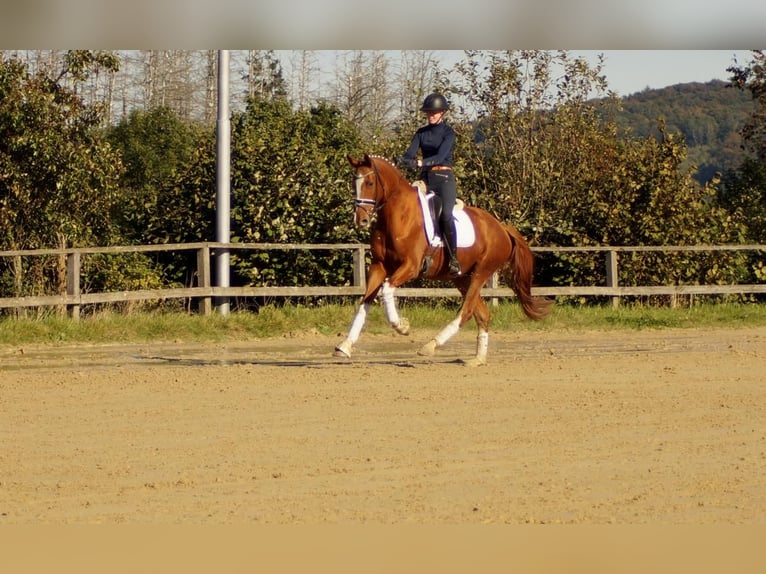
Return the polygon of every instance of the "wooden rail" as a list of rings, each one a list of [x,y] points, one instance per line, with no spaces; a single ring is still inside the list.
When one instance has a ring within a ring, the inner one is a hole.
[[[21,269],[21,257],[56,256],[66,260],[66,290],[58,295],[26,296],[0,298],[0,308],[18,308],[44,306],[57,306],[66,308],[70,316],[78,318],[81,305],[92,304],[180,298],[197,299],[200,314],[211,314],[214,298],[249,297],[359,296],[364,293],[366,274],[365,256],[369,247],[365,244],[305,244],[200,242],[195,243],[54,249],[0,251],[0,258],[14,258],[17,269]],[[277,286],[240,286],[218,287],[211,284],[211,260],[215,253],[234,250],[266,251],[283,250],[348,250],[353,252],[353,286],[303,286],[299,287]],[[197,287],[90,293],[81,293],[80,277],[82,257],[95,254],[105,254],[161,252],[195,251],[197,262]],[[695,295],[766,293],[766,284],[626,286],[619,285],[618,261],[620,252],[702,252],[747,251],[766,252],[766,245],[720,245],[716,246],[599,246],[577,247],[533,247],[534,252],[605,252],[606,285],[534,287],[533,294],[544,296],[610,296],[614,306],[619,305],[620,298],[626,296],[668,295],[672,296]],[[459,297],[455,287],[423,288],[402,287],[397,290],[397,295],[403,297]],[[515,296],[510,288],[500,286],[496,274],[483,290],[483,295],[494,299]]]

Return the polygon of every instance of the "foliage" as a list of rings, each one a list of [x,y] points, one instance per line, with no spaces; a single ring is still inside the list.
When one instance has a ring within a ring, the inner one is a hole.
[[[195,123],[181,120],[177,113],[167,107],[157,107],[147,110],[136,110],[108,131],[108,138],[121,153],[126,168],[120,180],[120,198],[111,215],[125,242],[135,244],[180,241],[168,236],[183,225],[186,229],[199,221],[199,211],[195,214],[187,212],[184,218],[174,216],[186,207],[185,201],[166,191],[169,182],[189,170],[198,154],[200,146],[211,145],[210,131]],[[176,254],[165,253],[160,255],[154,265],[144,255],[122,260],[122,265],[133,263],[128,274],[119,273],[118,268],[111,268],[115,275],[110,278],[101,274],[93,279],[96,285],[120,282],[133,285],[165,283],[176,284],[192,284],[191,274],[196,264],[193,254],[186,253]],[[203,222],[214,221],[213,211]]]
[[[98,127],[101,120],[99,106],[86,106],[76,92],[61,85],[65,79],[74,84],[85,78],[91,65],[115,65],[110,59],[103,60],[99,54],[77,51],[68,53],[65,67],[55,80],[43,74],[29,75],[25,65],[14,59],[0,59],[0,249],[58,248],[108,243],[115,235],[109,214],[117,198],[117,184],[122,168],[119,155],[101,135]],[[34,258],[11,268],[13,294],[60,292],[65,282],[65,268],[60,257],[51,264],[44,258]]]
[[[359,147],[355,130],[335,108],[322,104],[308,111],[294,111],[285,99],[251,98],[245,112],[234,114],[232,122],[231,177],[231,239],[235,242],[278,243],[331,243],[357,241],[356,231],[350,227],[352,205],[346,154]],[[215,138],[207,133],[197,137],[197,146],[183,170],[167,180],[159,195],[155,213],[148,227],[148,240],[156,243],[207,241],[215,240],[216,173]],[[276,251],[249,255],[238,252],[232,254],[231,262],[236,281],[262,285],[335,284],[350,283],[351,266],[345,255],[338,254],[319,260],[310,253],[286,254]],[[191,278],[179,276],[183,269],[192,268],[191,261],[176,259],[177,270],[169,273],[174,279],[188,283]]]
[[[147,110],[136,110],[108,131],[108,139],[121,153],[125,168],[120,180],[121,198],[114,216],[120,227],[123,237],[132,242],[141,243],[145,241],[144,232],[157,222],[152,220],[156,215],[159,191],[166,181],[172,180],[178,172],[186,168],[193,156],[196,143],[201,137],[202,129],[193,123],[181,121],[177,114],[167,107],[158,107]]]
[[[83,293],[128,290],[158,289],[164,286],[155,266],[147,256],[140,253],[122,253],[118,254],[93,254],[83,257],[82,264],[82,273],[85,278],[80,287]]]
[[[97,110],[84,106],[77,94],[42,75],[30,76],[22,63],[12,60],[0,60],[0,246],[7,248],[59,247],[63,243],[81,245],[100,242],[111,235],[109,212],[116,198],[117,182],[121,169],[119,156],[97,131],[99,119]]]
[[[84,81],[92,71],[99,68],[116,69],[119,65],[108,52],[71,51],[66,54],[61,71],[54,80],[42,74],[31,76],[20,62],[13,60],[0,62],[0,214],[3,232],[0,245],[8,249],[79,246],[106,244],[123,237],[113,217],[117,207],[126,205],[120,199],[119,182],[124,173],[119,146],[114,146],[99,128],[101,105],[85,106],[75,91],[78,83]],[[138,253],[118,256],[87,256],[83,258],[81,289],[104,291],[159,287],[158,275],[146,256]],[[18,268],[3,258],[4,280],[0,286],[3,292],[17,295],[62,292],[65,272],[61,257],[24,258]],[[155,134],[144,133],[144,139],[162,145]],[[135,156],[125,154],[133,171],[138,163]],[[72,85],[72,90],[63,86],[64,81]]]
[[[766,163],[752,159],[748,159],[736,170],[729,170],[723,177],[718,197],[721,205],[735,218],[743,224],[744,229],[741,241],[748,243],[766,243]]]
[[[766,242],[766,53],[762,50],[752,50],[753,60],[746,66],[733,66],[726,70],[732,73],[731,80],[732,85],[743,91],[749,91],[755,107],[741,131],[744,147],[753,154],[753,158],[748,158],[735,170],[729,170],[724,176],[719,195],[720,205],[730,213],[730,217],[741,224],[744,229],[742,233],[742,240],[746,242],[759,243]],[[752,258],[749,262],[749,270],[756,279],[762,281],[766,280],[766,269],[762,256]]]
[[[286,83],[283,77],[281,64],[274,54],[273,50],[263,51],[250,50],[248,58],[248,72],[242,75],[248,84],[250,97],[257,97],[263,99],[285,98],[287,91]]]
[[[571,191],[566,175],[568,170],[590,152],[581,140],[584,124],[593,124],[593,115],[585,101],[591,90],[605,88],[597,70],[590,70],[583,60],[570,60],[567,54],[561,51],[556,57],[545,51],[492,53],[485,57],[480,53],[469,52],[467,61],[457,67],[461,77],[451,88],[472,104],[476,117],[466,116],[455,126],[458,133],[458,171],[463,192],[469,201],[497,214],[502,219],[513,221],[529,230],[539,227],[546,216],[546,206],[555,198],[565,202]],[[557,69],[564,69],[561,77],[556,76]]]
[[[683,245],[765,241],[764,161],[758,156],[701,183],[694,179],[701,147],[718,148],[734,162],[732,130],[740,114],[743,94],[714,82],[646,92],[621,100],[610,93],[600,63],[593,67],[567,52],[530,51],[468,52],[450,76],[435,75],[431,89],[445,92],[454,103],[449,120],[458,134],[455,164],[460,197],[517,226],[533,245]],[[137,243],[179,243],[215,240],[216,212],[216,136],[212,128],[193,123],[164,107],[137,110],[107,132],[99,128],[103,103],[84,105],[76,90],[97,69],[115,69],[120,65],[109,52],[69,51],[56,78],[29,74],[24,65],[13,59],[0,61],[0,249],[109,244],[114,241]],[[286,98],[280,66],[269,54],[251,59],[248,78],[251,88],[244,110],[233,113],[231,160],[231,241],[265,243],[332,243],[366,241],[368,234],[352,229],[352,193],[347,155],[374,154],[393,159],[402,154],[423,118],[408,112],[367,136],[339,106],[323,102],[296,110]],[[763,261],[756,256],[682,252],[665,254],[620,254],[620,284],[719,283],[765,280]],[[270,250],[254,252],[231,250],[232,285],[341,285],[351,283],[351,256],[346,252]],[[83,261],[83,284],[85,291],[193,284],[196,262],[193,252],[178,255],[86,257]],[[0,289],[4,293],[40,293],[61,288],[64,268],[58,255],[14,261],[3,258]],[[554,285],[605,284],[605,262],[581,252],[539,256],[536,283]],[[732,70],[734,85],[749,91],[758,105],[743,133],[750,150],[762,150],[763,62],[757,58],[748,68]]]
[[[102,69],[108,71],[115,72],[119,70],[120,66],[119,58],[111,52],[107,51],[77,50],[68,50],[65,55],[62,68],[54,83],[58,84],[68,77],[75,86],[79,83],[86,81],[91,74]]]
[[[741,90],[746,90],[750,92],[752,99],[755,103],[755,109],[743,128],[741,133],[746,147],[761,161],[766,161],[766,53],[762,50],[752,50],[752,60],[747,66],[739,66],[735,65],[727,69],[731,74],[731,84]]]
[[[694,82],[674,85],[659,89],[650,89],[622,98],[620,110],[615,114],[615,120],[620,132],[628,137],[662,137],[660,125],[664,126],[665,133],[678,133],[683,137],[688,151],[688,157],[683,164],[683,169],[692,168],[694,177],[699,183],[704,184],[712,179],[716,173],[735,168],[743,161],[746,155],[741,146],[740,132],[752,110],[752,105],[747,96],[739,91],[730,89],[728,83],[718,80],[705,83]]]
[[[471,202],[481,206],[519,227],[534,243],[545,245],[682,245],[727,242],[737,237],[737,228],[709,199],[710,191],[697,185],[684,165],[686,146],[681,136],[668,131],[661,121],[658,126],[658,137],[632,138],[619,136],[615,118],[619,102],[613,98],[589,99],[590,92],[607,88],[598,68],[592,70],[583,60],[570,60],[564,52],[555,57],[547,52],[492,54],[483,69],[473,54],[463,68],[462,95],[471,99],[479,111],[477,124],[464,123],[460,153],[463,168],[461,188]],[[633,284],[728,282],[740,271],[724,270],[710,257],[678,255],[669,258],[647,254],[622,262],[620,282]],[[538,282],[544,284],[605,284],[604,267],[585,255],[566,254],[555,257],[542,257],[539,263]]]
[[[136,230],[145,234],[142,243],[183,243],[215,240],[216,204],[216,161],[215,157],[216,141],[212,130],[199,132],[194,142],[194,147],[186,163],[179,165],[173,176],[159,183],[155,203],[148,202],[143,211],[146,215],[147,225]],[[196,267],[196,256],[189,251],[165,256],[162,262],[166,281],[190,285],[194,282],[193,274]]]
[[[728,215],[728,219],[738,225],[741,230],[739,240],[744,243],[759,244],[766,243],[766,163],[752,159],[747,159],[738,169],[727,171],[723,176],[717,198],[717,202]],[[764,260],[763,253],[755,253],[745,262],[746,270],[745,274],[747,282],[766,282],[766,267]]]
[[[358,241],[358,237],[351,225],[352,199],[349,170],[346,155],[359,148],[359,139],[355,128],[332,106],[321,104],[309,111],[293,111],[287,101],[282,99],[271,100],[251,99],[244,114],[236,116],[233,123],[232,182],[235,206],[232,211],[233,229],[236,241],[251,242],[337,243]],[[303,284],[350,284],[350,262],[341,255],[331,254],[320,262],[308,253],[293,256],[264,252],[247,259],[239,258],[235,261],[236,270],[251,283],[292,285]]]
[[[693,180],[689,171],[682,168],[685,157],[685,144],[678,135],[665,133],[660,125],[662,137],[621,141],[608,138],[596,138],[585,161],[573,165],[580,178],[571,182],[571,199],[562,205],[551,205],[548,209],[558,220],[567,223],[540,235],[542,242],[563,245],[684,245],[728,243],[736,237],[737,229],[721,210],[710,204],[709,191],[699,187]],[[651,251],[622,259],[620,283],[648,285],[731,282],[735,279],[715,263],[716,255],[689,254],[681,253],[670,256]],[[586,259],[571,256],[563,258],[553,266],[557,273],[567,272],[570,284],[604,284],[604,266],[593,267]]]

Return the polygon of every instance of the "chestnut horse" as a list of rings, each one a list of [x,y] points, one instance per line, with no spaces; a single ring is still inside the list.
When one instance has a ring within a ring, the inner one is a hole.
[[[389,323],[399,334],[408,335],[410,326],[406,318],[400,318],[394,298],[395,289],[420,275],[430,279],[451,280],[460,292],[463,300],[456,318],[418,351],[420,355],[431,356],[473,316],[478,327],[476,357],[465,363],[469,365],[486,365],[488,350],[490,311],[481,297],[481,290],[493,273],[506,264],[510,264],[512,287],[526,316],[533,320],[540,320],[548,314],[552,301],[531,296],[534,257],[527,242],[514,227],[504,224],[484,210],[474,207],[463,207],[474,228],[475,239],[472,245],[465,247],[458,245],[457,256],[463,271],[461,275],[450,275],[443,248],[430,247],[425,231],[425,221],[417,191],[394,165],[382,158],[365,154],[362,160],[347,158],[354,170],[355,202],[355,225],[366,228],[373,224],[370,243],[372,262],[367,272],[366,290],[346,338],[335,350],[335,356],[350,357],[364,325],[369,307],[379,293]],[[423,272],[427,256],[431,265]]]

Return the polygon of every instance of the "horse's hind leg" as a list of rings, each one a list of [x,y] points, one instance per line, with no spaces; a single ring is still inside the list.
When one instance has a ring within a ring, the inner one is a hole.
[[[487,364],[489,336],[489,324],[491,315],[489,309],[483,299],[478,298],[474,310],[473,315],[478,329],[476,347],[476,354],[474,358],[465,362],[466,366],[482,366]]]
[[[420,355],[429,356],[433,356],[437,348],[442,346],[453,336],[458,332],[462,323],[462,315],[458,313],[458,316],[440,331],[437,335],[422,346],[418,353]]]
[[[469,284],[466,280],[462,278],[454,282],[463,297],[463,302],[456,317],[449,323],[433,338],[420,348],[417,354],[428,356],[433,356],[437,348],[442,346],[453,336],[458,332],[460,328],[472,315],[471,301],[466,296],[470,289]]]
[[[428,356],[433,356],[437,348],[442,346],[459,331],[460,327],[472,317],[474,317],[479,328],[479,333],[477,339],[477,352],[475,357],[465,362],[466,366],[475,366],[486,365],[488,348],[488,328],[490,316],[489,310],[479,295],[484,281],[474,275],[469,284],[455,282],[464,299],[463,303],[455,319],[442,329],[436,336],[421,347],[417,354]]]

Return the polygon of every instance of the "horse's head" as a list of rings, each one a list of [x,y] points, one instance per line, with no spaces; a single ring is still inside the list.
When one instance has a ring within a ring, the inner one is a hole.
[[[381,158],[365,154],[363,159],[355,159],[350,156],[346,157],[354,170],[355,208],[355,216],[354,221],[356,226],[366,228],[370,226],[376,213],[380,209],[387,199],[390,191],[394,185],[391,174],[396,171],[393,165]]]

